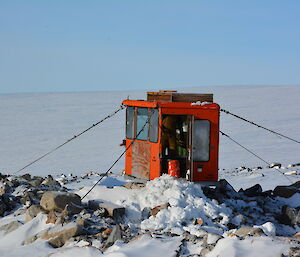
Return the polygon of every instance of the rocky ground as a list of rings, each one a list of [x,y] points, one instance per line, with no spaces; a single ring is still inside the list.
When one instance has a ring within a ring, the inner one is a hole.
[[[21,235],[25,231],[20,240],[19,248],[34,249],[36,242],[44,242],[47,246],[47,252],[39,252],[36,256],[65,256],[64,251],[76,248],[89,249],[93,254],[114,256],[113,252],[128,245],[132,245],[149,240],[160,240],[162,247],[173,240],[174,252],[172,256],[217,256],[225,244],[244,244],[251,245],[260,244],[274,246],[274,255],[264,256],[282,256],[291,257],[300,256],[300,197],[300,181],[287,186],[278,186],[273,190],[264,191],[259,184],[244,190],[237,191],[224,179],[216,186],[202,186],[171,177],[167,175],[145,184],[137,182],[129,182],[122,178],[112,175],[117,183],[108,186],[102,185],[94,189],[100,193],[83,200],[80,198],[90,187],[81,186],[84,181],[91,181],[98,178],[100,174],[89,173],[80,177],[64,175],[54,178],[50,175],[44,178],[27,174],[20,176],[0,175],[0,249],[1,256],[19,256],[9,254],[9,250],[5,249],[1,245],[9,245],[8,240],[14,236]],[[113,192],[120,190],[128,195],[121,200],[113,201],[103,194],[104,187]]]

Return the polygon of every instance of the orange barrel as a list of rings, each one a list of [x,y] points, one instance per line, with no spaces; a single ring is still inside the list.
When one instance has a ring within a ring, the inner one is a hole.
[[[172,160],[168,161],[168,174],[175,177],[179,178],[180,176],[180,164],[178,160]]]

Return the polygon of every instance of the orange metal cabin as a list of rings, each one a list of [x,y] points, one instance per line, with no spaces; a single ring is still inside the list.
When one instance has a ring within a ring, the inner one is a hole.
[[[126,148],[135,140],[126,153],[125,174],[129,175],[142,179],[151,180],[163,174],[168,172],[168,162],[171,160],[178,160],[180,168],[180,177],[184,177],[191,181],[218,181],[218,159],[219,137],[219,105],[213,102],[213,94],[185,94],[174,91],[161,91],[159,92],[148,92],[147,101],[143,100],[124,100],[123,104],[127,106],[126,117]]]

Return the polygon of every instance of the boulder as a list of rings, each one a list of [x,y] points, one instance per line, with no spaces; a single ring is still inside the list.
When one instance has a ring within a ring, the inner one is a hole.
[[[92,200],[88,201],[88,207],[93,210],[103,209],[103,208],[107,211],[108,215],[114,218],[114,219],[118,219],[122,217],[125,213],[125,208],[119,205],[103,200]],[[102,214],[102,211],[101,212]]]
[[[43,178],[39,177],[35,178],[34,178],[31,180],[27,182],[34,187],[36,187],[40,186],[43,181]]]
[[[299,208],[293,208],[286,205],[282,207],[282,212],[280,216],[279,217],[279,221],[283,224],[291,226],[298,225],[300,224],[300,213]]]
[[[298,181],[297,181],[291,185],[289,186],[293,187],[300,188],[300,180]]]
[[[21,226],[24,225],[18,221],[13,221],[9,223],[0,227],[0,231],[4,231],[4,235],[5,235],[15,230]]]
[[[81,197],[76,194],[72,193],[60,192],[49,191],[44,193],[41,199],[40,204],[42,208],[48,211],[53,211],[62,212],[65,208],[67,206],[69,212],[73,214],[79,213],[82,209],[81,204]]]
[[[25,222],[28,222],[38,215],[39,213],[44,211],[42,207],[39,205],[31,205],[26,211],[25,216],[26,214],[25,218]]]
[[[238,236],[243,238],[247,236],[258,236],[265,235],[262,229],[257,227],[243,226],[242,227],[235,231],[234,234]]]
[[[145,187],[145,183],[137,182],[129,182],[125,184],[124,183],[124,187],[128,189],[140,189]]]
[[[244,189],[244,194],[249,197],[252,197],[260,195],[262,192],[262,187],[258,184],[257,184],[253,186],[245,190]]]
[[[57,220],[58,216],[56,215],[55,211],[51,210],[48,214],[47,217],[46,224],[52,223],[55,224]]]
[[[72,237],[74,237],[83,234],[84,230],[83,230],[82,226],[81,226],[75,222],[72,222],[65,225],[64,226],[60,224],[55,226],[45,233],[42,237],[43,239],[48,240],[48,242],[52,247],[57,248],[62,246]]]
[[[211,245],[215,245],[219,239],[220,240],[222,238],[224,238],[218,234],[211,232],[209,232],[206,237],[206,244]]]
[[[169,205],[169,203],[164,203],[166,204],[159,205],[151,209],[150,214],[155,217],[160,210],[167,209]]]
[[[108,247],[114,244],[116,242],[114,241],[121,240],[122,238],[122,231],[120,225],[115,225],[110,234],[106,242],[106,246],[104,247]]]
[[[10,188],[7,183],[0,183],[0,195],[7,193],[8,193]]]
[[[274,189],[273,194],[274,196],[285,197],[283,198],[288,198],[292,196],[300,190],[296,187],[292,186],[278,186]]]
[[[51,186],[55,186],[59,187],[61,186],[59,182],[53,179],[54,178],[50,175],[48,175],[48,177],[41,183],[44,185]]]

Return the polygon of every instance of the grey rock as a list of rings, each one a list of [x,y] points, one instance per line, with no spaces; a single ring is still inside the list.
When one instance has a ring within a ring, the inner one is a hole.
[[[244,189],[244,194],[249,197],[259,196],[262,192],[262,187],[258,184],[257,184],[253,186],[245,190]]]
[[[248,226],[243,226],[237,230],[234,234],[240,237],[244,237],[243,238],[247,236],[258,236],[265,235],[262,229],[260,228],[256,228]]]
[[[282,212],[279,218],[279,221],[283,224],[291,226],[298,225],[300,225],[300,212],[299,208],[293,208],[285,205],[285,206],[282,207]]]
[[[151,215],[151,208],[147,207],[145,207],[142,211],[141,216],[142,220],[148,219]]]
[[[61,186],[59,182],[53,179],[54,178],[50,175],[48,175],[48,177],[41,183],[44,185],[51,186],[55,186],[59,187]]]
[[[90,200],[88,203],[88,207],[93,210],[97,210],[102,208],[106,209],[107,212],[109,216],[110,216],[117,220],[121,218],[125,213],[125,208],[119,205],[107,201],[100,199],[102,200]]]
[[[76,194],[72,193],[60,192],[49,191],[44,193],[41,199],[40,204],[42,208],[48,211],[53,211],[62,212],[68,204],[68,211],[73,214],[78,213],[82,210],[81,203],[81,197]]]
[[[44,211],[42,207],[39,205],[31,205],[26,211],[25,223],[26,222],[28,222],[38,215],[39,213]]]
[[[0,195],[4,194],[9,192],[10,188],[7,183],[3,183],[1,184],[0,185]]]
[[[81,226],[75,222],[72,222],[65,225],[64,226],[60,224],[55,226],[45,233],[42,237],[43,239],[48,240],[48,242],[52,247],[57,248],[62,246],[72,237],[74,237],[80,235],[84,233],[82,226]]]
[[[106,247],[108,247],[112,245],[115,241],[123,239],[122,238],[122,231],[120,225],[115,225],[113,229],[108,238],[106,242]]]
[[[283,198],[288,198],[292,196],[300,190],[296,187],[292,186],[278,186],[274,189],[273,194],[274,196],[285,197]]]
[[[34,187],[37,187],[41,185],[43,181],[43,178],[39,177],[37,178],[35,178],[27,182]]]

